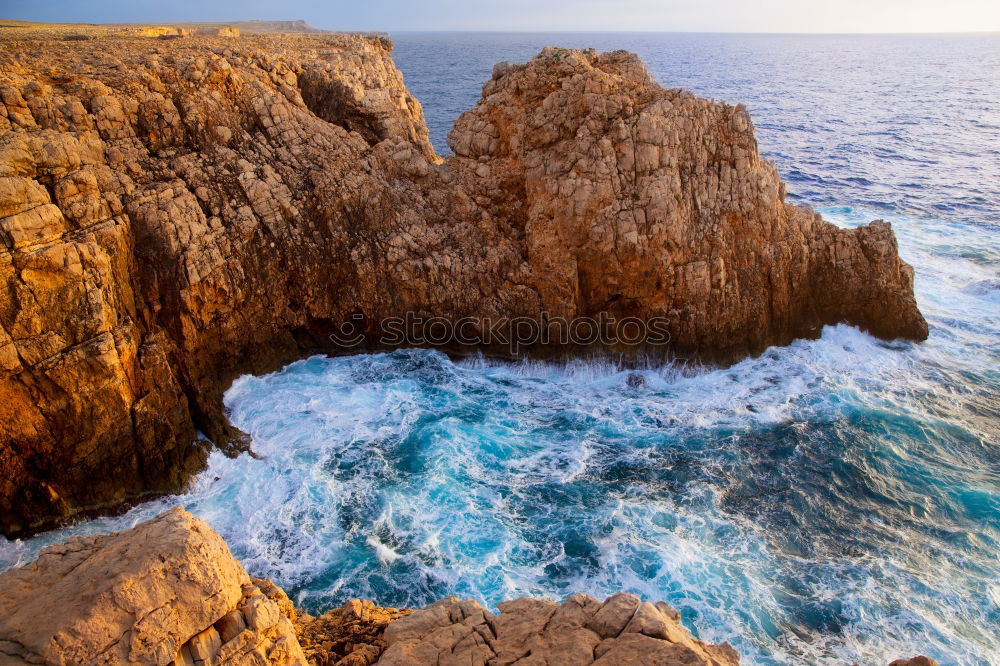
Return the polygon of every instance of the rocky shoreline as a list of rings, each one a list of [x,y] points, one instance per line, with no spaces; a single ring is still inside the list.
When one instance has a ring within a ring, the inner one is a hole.
[[[26,535],[72,517],[179,490],[203,464],[211,444],[236,455],[250,443],[226,421],[221,394],[238,375],[273,370],[307,352],[343,350],[329,336],[349,324],[375,343],[381,321],[408,313],[445,319],[523,318],[548,328],[555,320],[600,317],[661,321],[670,341],[656,352],[725,363],[845,321],[881,337],[923,340],[928,330],[912,295],[912,269],[900,260],[890,224],[879,221],[850,231],[829,224],[808,208],[789,205],[775,166],[760,158],[747,111],[658,86],[635,55],[547,48],[526,65],[498,65],[477,106],[457,119],[449,141],[456,155],[442,160],[433,153],[419,102],[407,92],[385,37],[334,34],[194,36],[164,41],[117,33],[69,42],[51,30],[35,39],[7,29],[0,59],[0,508],[0,533]],[[535,353],[560,347],[558,340],[526,349]]]
[[[182,666],[372,666],[468,665],[475,666],[582,666],[586,665],[737,666],[740,657],[728,643],[711,645],[693,638],[681,624],[679,613],[664,602],[650,603],[620,592],[602,602],[583,594],[573,594],[561,603],[525,598],[501,603],[496,615],[472,600],[445,599],[418,610],[382,609],[370,601],[353,600],[316,618],[297,610],[282,590],[272,582],[251,578],[208,524],[178,507],[131,529],[108,535],[77,537],[43,550],[34,562],[0,575],[0,662],[7,664],[148,664]],[[937,666],[933,660],[921,657],[893,662],[891,666]]]

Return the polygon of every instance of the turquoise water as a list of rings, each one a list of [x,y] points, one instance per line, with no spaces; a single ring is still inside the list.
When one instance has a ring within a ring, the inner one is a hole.
[[[878,664],[922,652],[946,664],[1000,664],[1000,226],[1000,117],[996,77],[985,83],[982,68],[995,60],[997,40],[826,38],[777,39],[710,36],[672,46],[641,35],[635,39],[657,75],[723,98],[745,91],[762,134],[762,148],[777,160],[795,195],[822,204],[825,217],[848,227],[882,216],[893,222],[904,258],[915,266],[918,303],[930,323],[930,339],[921,345],[882,342],[846,326],[827,327],[819,340],[796,342],[723,370],[676,365],[625,369],[613,361],[502,364],[479,358],[452,360],[433,349],[303,360],[269,376],[239,378],[225,396],[235,424],[251,433],[261,460],[214,455],[188,494],[141,505],[123,516],[104,518],[18,542],[0,541],[0,569],[32,559],[40,547],[79,534],[122,529],[179,503],[212,523],[252,574],[274,578],[306,609],[320,610],[353,597],[368,597],[386,605],[417,606],[454,593],[493,606],[502,599],[527,594],[557,599],[577,590],[600,597],[623,589],[676,605],[686,626],[706,641],[731,641],[747,664]],[[445,61],[476,69],[467,40],[431,42],[423,35],[397,39],[397,55],[412,87],[438,82],[411,82],[414,52],[424,59],[426,76],[442,76]],[[422,95],[432,130],[447,120],[450,96]],[[480,38],[486,59],[505,60],[503,40]],[[453,96],[469,94],[456,78]],[[816,129],[840,115],[832,130]]]

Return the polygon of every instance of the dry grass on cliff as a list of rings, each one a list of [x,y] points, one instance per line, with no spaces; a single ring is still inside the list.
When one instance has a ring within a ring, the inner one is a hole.
[[[218,35],[220,29],[229,28],[235,29],[240,36],[255,35],[322,35],[355,34],[342,31],[331,31],[314,28],[303,21],[244,21],[209,23],[205,22],[151,23],[72,24],[44,23],[0,19],[0,40],[40,40],[85,41],[99,39],[158,40],[186,39],[193,36]],[[384,38],[385,34],[372,32],[362,34]],[[157,35],[158,29],[168,34]],[[240,37],[229,37],[236,40]]]

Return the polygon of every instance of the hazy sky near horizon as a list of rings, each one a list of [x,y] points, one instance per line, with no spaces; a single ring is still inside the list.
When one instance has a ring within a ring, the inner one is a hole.
[[[1000,31],[1000,0],[845,0],[821,2],[803,0],[506,0],[497,3],[468,0],[173,0],[168,2],[141,0],[0,0],[0,18],[51,22],[155,22],[302,19],[319,28],[339,30],[516,30],[520,31],[603,30],[762,32],[927,32]]]

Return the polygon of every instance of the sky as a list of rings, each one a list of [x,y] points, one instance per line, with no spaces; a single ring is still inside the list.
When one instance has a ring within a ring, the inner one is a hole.
[[[943,32],[1000,31],[1000,0],[707,0],[410,0],[0,0],[0,18],[49,22],[174,22],[185,21],[284,20],[303,19],[316,27],[334,30],[374,30],[387,31],[424,30],[568,31],[814,32]]]

